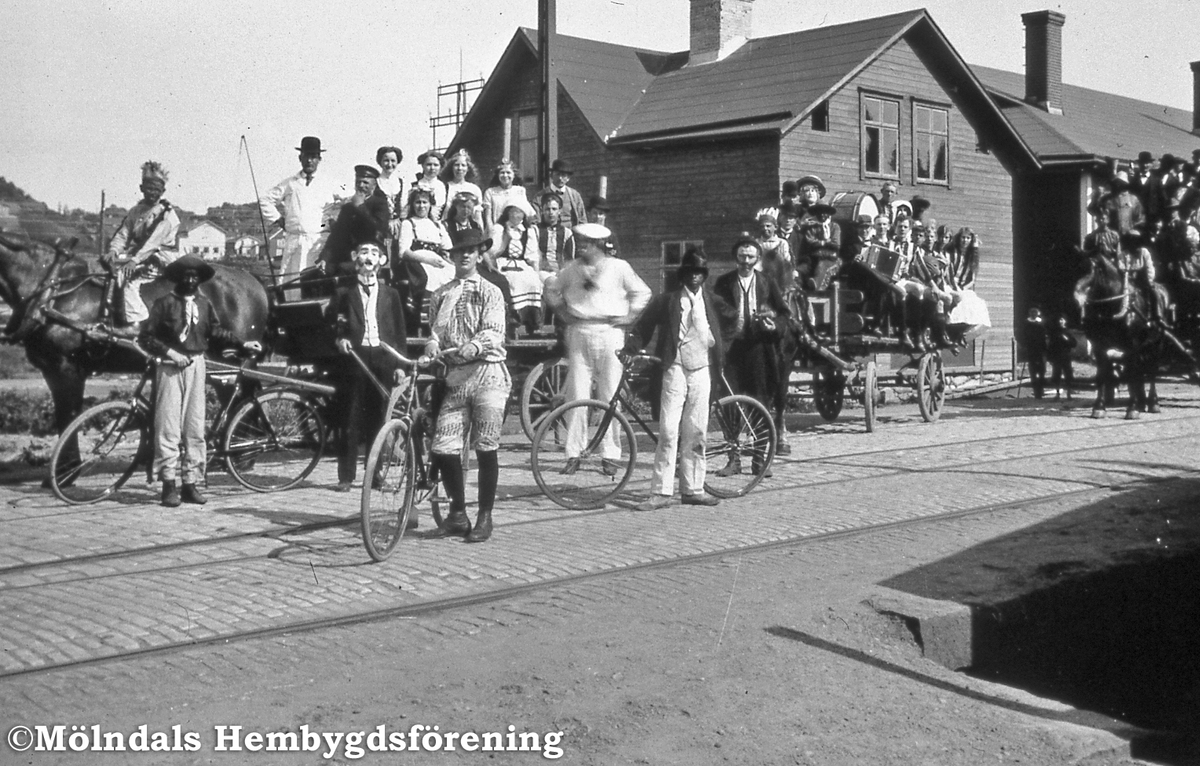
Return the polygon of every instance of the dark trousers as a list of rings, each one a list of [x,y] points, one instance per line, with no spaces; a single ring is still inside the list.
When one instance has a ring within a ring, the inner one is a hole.
[[[364,439],[372,441],[384,422],[387,402],[353,359],[345,358],[345,374],[338,383],[336,417],[338,428],[338,482],[349,482],[355,480],[360,445]],[[380,348],[362,347],[355,350],[384,386],[390,388],[393,383],[393,374],[397,366],[395,359]]]
[[[1049,361],[1051,368],[1051,381],[1054,388],[1057,389],[1065,387],[1069,393],[1073,387],[1073,369],[1069,354],[1068,355],[1056,356],[1051,357]]]
[[[725,373],[733,393],[747,395],[758,400],[770,409],[774,406],[778,390],[778,372],[779,366],[777,346],[773,341],[754,337],[735,338],[730,344],[725,367]],[[714,398],[720,398],[714,390]]]
[[[1027,361],[1031,385],[1035,398],[1042,398],[1044,394],[1046,369],[1046,357],[1035,354],[1030,354]]]

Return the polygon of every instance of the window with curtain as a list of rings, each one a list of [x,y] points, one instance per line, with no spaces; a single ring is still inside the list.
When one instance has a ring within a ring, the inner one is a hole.
[[[892,178],[898,178],[900,174],[900,163],[899,124],[900,106],[899,101],[873,96],[863,95],[861,121],[862,127],[862,166],[864,175]]]
[[[933,183],[949,183],[949,114],[947,109],[914,104],[913,125],[914,129],[915,176],[917,181]]]

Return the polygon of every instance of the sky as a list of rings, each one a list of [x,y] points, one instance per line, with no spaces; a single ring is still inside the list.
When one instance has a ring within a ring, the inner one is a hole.
[[[401,146],[405,175],[417,172],[416,157],[432,144],[428,118],[437,109],[436,85],[489,75],[518,26],[537,26],[537,0],[359,0],[350,4],[311,0],[9,0],[0,5],[0,174],[48,205],[98,210],[102,190],[110,204],[130,205],[139,198],[140,164],[149,158],[162,162],[171,173],[167,197],[180,207],[200,213],[209,206],[255,199],[248,159],[261,192],[298,169],[295,148],[303,135],[319,135],[327,151],[320,171],[352,181],[352,165],[372,162],[378,145]],[[1193,102],[1190,61],[1200,59],[1200,3],[1193,0],[1065,0],[1038,4],[1037,0],[878,0],[870,4],[830,0],[755,0],[752,36],[767,36],[925,7],[966,62],[1024,72],[1022,12],[1051,9],[1065,13],[1063,81],[1190,110]],[[688,48],[688,0],[558,0],[558,32],[658,50]]]

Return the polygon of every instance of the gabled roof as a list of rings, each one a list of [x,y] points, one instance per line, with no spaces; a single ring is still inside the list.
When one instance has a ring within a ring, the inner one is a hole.
[[[1200,145],[1200,139],[1191,134],[1192,114],[1187,111],[1082,87],[1063,84],[1063,115],[1054,115],[1023,101],[1025,78],[1023,74],[973,65],[974,70],[1024,142],[1043,164],[1091,162],[1108,158],[1133,159],[1142,149],[1158,155],[1166,152],[1189,157],[1192,150]]]
[[[190,233],[207,225],[215,229],[224,236],[227,232],[222,227],[210,220],[201,218],[194,218],[190,220],[182,223],[179,230],[180,234]]]
[[[686,67],[656,78],[612,138],[617,140],[678,131],[693,131],[701,126],[757,122],[775,123],[781,128],[876,56],[925,15],[924,11],[912,11],[844,24],[749,40],[725,59],[704,65]]]

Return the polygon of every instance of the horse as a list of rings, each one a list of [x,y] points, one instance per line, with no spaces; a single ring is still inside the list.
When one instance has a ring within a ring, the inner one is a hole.
[[[138,372],[145,368],[144,358],[90,339],[83,329],[103,322],[106,274],[89,271],[88,261],[72,252],[75,242],[56,241],[52,244],[6,232],[0,232],[0,298],[13,309],[11,318],[0,339],[23,345],[29,362],[41,372],[53,399],[55,428],[60,434],[82,410],[86,378],[95,372]],[[215,277],[201,285],[201,291],[212,303],[223,326],[244,340],[262,340],[268,325],[269,303],[266,290],[253,275],[241,269],[215,264]],[[171,290],[173,285],[163,278],[144,286],[142,294],[148,306]]]
[[[1160,356],[1165,336],[1159,323],[1151,317],[1151,301],[1155,299],[1133,285],[1129,272],[1123,272],[1109,259],[1102,256],[1091,256],[1089,273],[1075,284],[1074,297],[1080,309],[1085,334],[1092,345],[1097,369],[1097,396],[1092,408],[1092,418],[1102,418],[1105,413],[1105,402],[1111,398],[1114,387],[1119,380],[1126,383],[1130,392],[1125,418],[1129,420],[1137,419],[1140,411],[1159,413],[1156,380]],[[1116,370],[1118,361],[1123,372],[1119,377]]]

